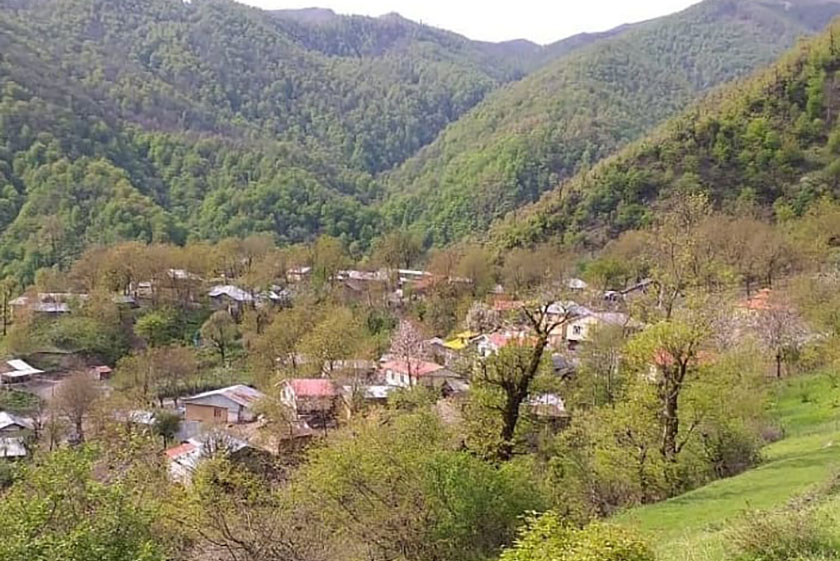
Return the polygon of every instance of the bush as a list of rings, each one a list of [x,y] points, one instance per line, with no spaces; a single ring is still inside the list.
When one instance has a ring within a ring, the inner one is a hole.
[[[746,521],[729,532],[728,540],[733,558],[739,561],[785,561],[810,557],[829,559],[838,559],[838,548],[840,544],[828,530],[817,512],[811,507],[793,507],[770,513],[756,512],[748,515]]]
[[[522,531],[514,546],[504,551],[500,557],[500,561],[651,561],[655,558],[649,547],[627,530],[616,526],[599,523],[593,523],[581,529],[568,525],[555,512],[549,512],[541,516],[530,518]]]

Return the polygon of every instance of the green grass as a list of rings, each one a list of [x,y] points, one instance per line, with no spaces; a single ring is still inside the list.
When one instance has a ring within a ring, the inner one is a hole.
[[[0,389],[0,411],[7,411],[13,413],[28,413],[38,408],[40,400],[37,396],[31,393],[12,389]]]
[[[637,529],[647,536],[659,559],[678,561],[722,559],[724,542],[723,528],[746,511],[768,509],[780,506],[796,495],[829,478],[840,466],[840,387],[826,374],[798,378],[782,382],[775,394],[771,412],[784,430],[785,438],[766,447],[763,452],[764,461],[756,468],[735,477],[719,481],[664,502],[631,510],[617,517],[616,521]]]

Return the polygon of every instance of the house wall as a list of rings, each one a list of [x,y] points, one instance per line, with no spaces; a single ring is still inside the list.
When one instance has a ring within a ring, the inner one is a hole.
[[[187,403],[185,417],[187,421],[195,421],[207,423],[221,423],[228,422],[229,413],[226,408],[213,405],[208,405],[191,403]]]
[[[587,341],[589,338],[589,333],[592,327],[598,323],[597,319],[591,316],[577,319],[569,323],[566,329],[566,337],[568,341],[579,342]]]
[[[187,405],[192,404],[213,406],[222,408],[228,410],[226,422],[231,423],[252,422],[257,416],[249,409],[241,406],[235,402],[222,395],[213,395],[202,398],[198,401],[187,402]]]
[[[409,387],[412,385],[408,374],[395,371],[387,369],[385,375],[386,384],[391,386],[404,387]]]
[[[304,414],[314,412],[329,412],[335,407],[335,399],[331,397],[311,397],[309,398],[298,398],[297,400],[296,407],[298,412]]]

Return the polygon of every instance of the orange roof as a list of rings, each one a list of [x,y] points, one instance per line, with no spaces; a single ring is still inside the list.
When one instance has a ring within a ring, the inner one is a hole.
[[[165,451],[166,455],[171,459],[174,459],[184,454],[191,452],[196,449],[196,445],[188,442],[186,442]]]
[[[444,368],[443,366],[431,362],[416,360],[412,360],[410,363],[410,370],[412,375],[417,376],[425,376],[431,374]],[[382,365],[382,370],[390,370],[401,373],[408,373],[409,371],[408,362],[404,360],[393,360],[387,362]]]

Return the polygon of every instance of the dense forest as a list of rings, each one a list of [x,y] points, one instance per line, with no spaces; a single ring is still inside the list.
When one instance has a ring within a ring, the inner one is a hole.
[[[375,237],[397,226],[412,225],[424,234],[424,244],[443,244],[483,230],[493,219],[531,200],[577,169],[585,168],[687,104],[699,90],[760,67],[801,35],[817,29],[834,13],[835,3],[792,4],[785,10],[766,2],[729,3],[711,0],[680,14],[603,33],[578,35],[542,48],[522,40],[496,44],[473,41],[391,15],[375,18],[340,16],[324,11],[259,11],[227,0],[151,1],[2,0],[0,14],[0,251],[4,272],[30,282],[43,266],[66,268],[88,245],[126,240],[179,243],[269,232],[279,243],[298,243],[324,233],[341,239],[356,254],[369,250]]]
[[[365,245],[379,228],[378,215],[366,207],[382,197],[373,175],[406,159],[498,85],[520,77],[547,54],[535,46],[480,43],[398,18],[337,17],[326,23],[308,24],[290,14],[261,12],[229,1],[182,2],[171,0],[105,2],[4,0],[0,6],[0,166],[2,207],[0,251],[13,272],[26,276],[45,263],[62,266],[86,244],[124,239],[183,242],[188,237],[214,239],[228,235],[271,231],[282,241],[301,241],[323,231]]]
[[[637,138],[659,122],[685,108],[700,92],[748,73],[773,60],[802,36],[820,29],[840,10],[836,3],[708,0],[677,14],[639,25],[612,39],[602,41],[552,63],[523,80],[498,91],[446,130],[440,137],[388,177],[389,198],[383,211],[390,223],[401,226],[416,224],[418,231],[428,232],[435,243],[447,243],[482,230],[494,219],[529,202],[580,170],[585,170],[627,142]]]
[[[721,208],[752,207],[760,217],[782,221],[802,215],[817,201],[836,198],[840,170],[837,159],[840,137],[837,131],[837,71],[840,66],[840,48],[836,42],[840,29],[835,22],[822,36],[803,44],[771,68],[743,84],[723,89],[661,127],[647,138],[567,182],[535,204],[500,223],[493,234],[502,245],[516,245],[559,236],[570,242],[599,245],[625,231],[649,223],[657,213],[657,202],[675,192],[704,192]]]

